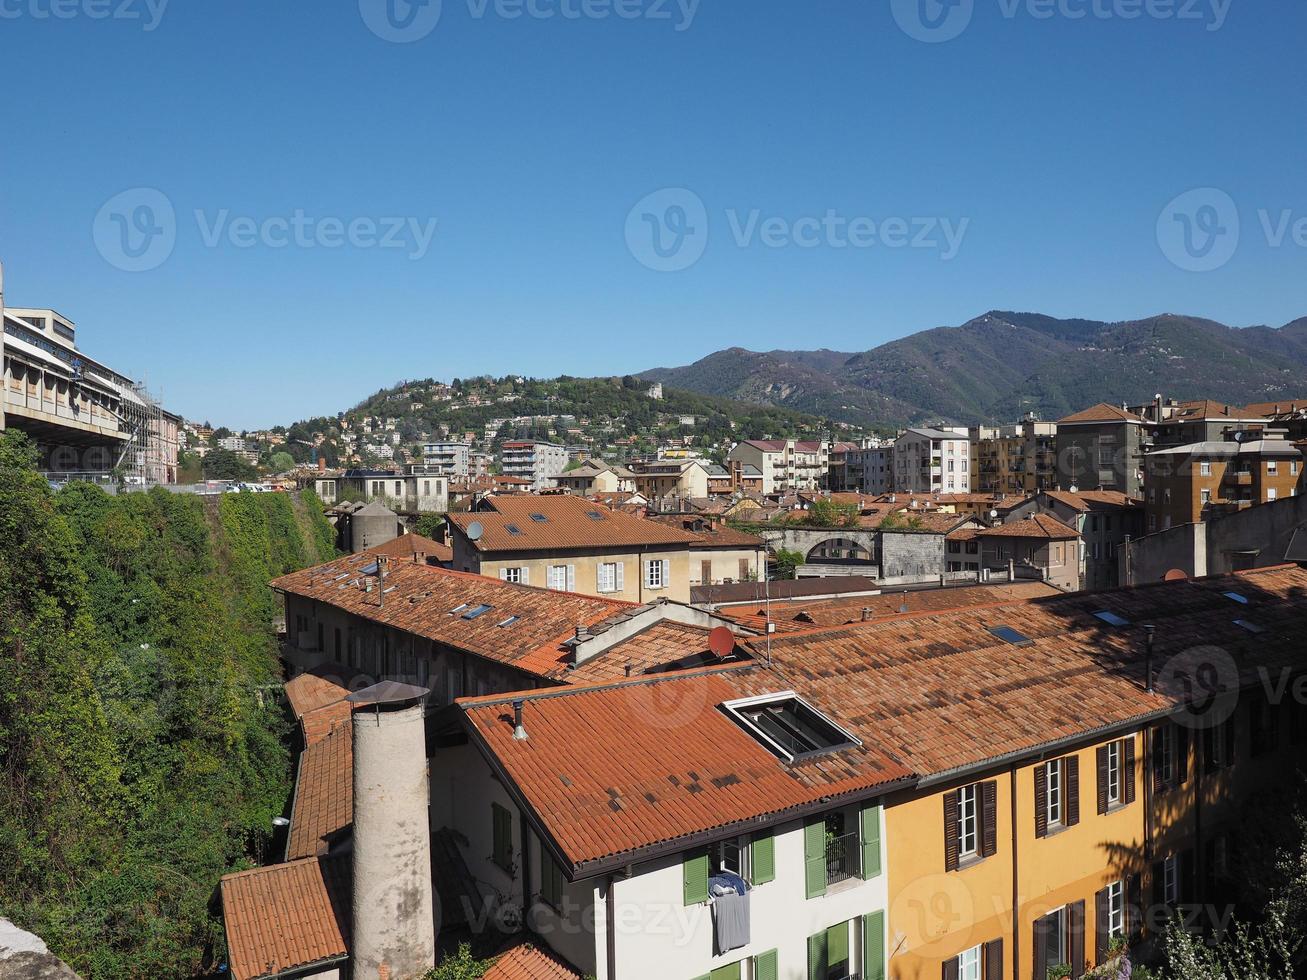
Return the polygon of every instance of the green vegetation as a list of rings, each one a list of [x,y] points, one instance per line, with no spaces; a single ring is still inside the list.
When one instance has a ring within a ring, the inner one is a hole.
[[[795,550],[780,549],[775,552],[775,558],[777,569],[777,579],[790,580],[794,578],[796,569],[805,563],[805,557],[803,553]]]
[[[494,960],[474,958],[470,944],[461,943],[456,953],[447,957],[434,969],[428,972],[424,980],[478,980],[484,976]]]
[[[276,494],[235,494],[209,499],[158,491],[110,496],[95,486],[73,483],[55,495],[35,470],[31,445],[17,432],[0,437],[0,853],[0,907],[8,917],[39,935],[87,979],[185,977],[206,970],[222,955],[223,937],[210,907],[219,876],[259,859],[289,791],[290,761],[283,741],[285,722],[274,693],[281,682],[271,618],[275,605],[268,578],[331,556],[331,531],[315,498]]]
[[[202,469],[205,479],[216,480],[254,481],[258,479],[258,471],[254,466],[242,460],[233,451],[221,449],[213,449],[203,458]]]

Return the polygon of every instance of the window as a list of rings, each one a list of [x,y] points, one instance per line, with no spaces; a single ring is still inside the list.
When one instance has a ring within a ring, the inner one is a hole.
[[[982,946],[976,946],[958,955],[958,980],[982,980]]]
[[[1156,764],[1160,780],[1163,784],[1168,786],[1174,784],[1176,780],[1176,743],[1175,732],[1172,726],[1164,725],[1158,730],[1155,750],[1157,754]]]
[[[512,817],[510,812],[498,803],[492,803],[492,859],[495,865],[508,873],[513,874],[512,857]]]
[[[669,575],[669,560],[653,560],[646,563],[646,573],[645,586],[650,589],[663,589],[667,587]]]
[[[1204,505],[1211,504],[1212,494],[1211,490],[1207,488],[1200,489],[1200,502]]]
[[[1268,503],[1277,499],[1277,491],[1275,487],[1271,487],[1266,489],[1266,499]]]
[[[478,618],[488,612],[492,610],[492,606],[484,604],[480,604],[465,612],[461,618],[465,620],[473,620]]]
[[[1122,627],[1130,625],[1130,621],[1110,610],[1101,610],[1093,613],[1094,617],[1109,625],[1117,627]]]
[[[1109,939],[1124,939],[1126,932],[1125,903],[1125,887],[1124,882],[1118,881],[1109,885],[1105,891],[1106,931]]]
[[[1033,641],[1027,636],[1012,627],[1006,626],[992,627],[988,631],[996,637],[1008,643],[1019,646],[1025,646],[1032,645]]]
[[[598,567],[598,579],[597,586],[600,593],[624,592],[624,563],[616,563],[601,563]]]
[[[1274,460],[1269,460],[1266,465],[1266,471],[1268,475],[1276,475],[1278,471],[1278,463]]]
[[[958,807],[958,831],[959,853],[962,858],[974,857],[978,855],[979,847],[978,791],[978,785],[973,784],[959,790]]]
[[[1200,464],[1200,476],[1212,476],[1212,465],[1210,461],[1202,461]]]
[[[1063,760],[1058,759],[1046,764],[1046,817],[1049,827],[1056,827],[1061,825],[1063,818]]]
[[[1162,868],[1163,875],[1162,890],[1162,897],[1165,905],[1175,905],[1178,899],[1179,879],[1178,859],[1174,855],[1164,860]]]
[[[1298,475],[1299,469],[1299,463],[1296,461],[1290,461],[1289,467],[1290,467],[1289,471],[1291,476],[1295,476]]]
[[[782,694],[725,703],[722,707],[744,725],[746,729],[768,748],[787,759],[830,751],[861,743],[791,691]]]
[[[548,905],[556,910],[561,910],[564,885],[564,877],[561,869],[549,854],[541,849],[541,887],[540,898]]]
[[[575,566],[565,565],[550,565],[547,570],[547,586],[550,590],[559,591],[573,591],[575,586]]]
[[[527,584],[528,578],[525,568],[519,566],[517,567],[508,567],[500,570],[500,578],[504,581],[513,584]]]
[[[1106,800],[1109,807],[1120,805],[1123,799],[1122,758],[1122,743],[1118,741],[1110,744],[1106,747]]]

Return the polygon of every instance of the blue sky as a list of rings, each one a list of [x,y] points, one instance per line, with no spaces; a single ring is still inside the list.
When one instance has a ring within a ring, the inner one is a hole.
[[[614,374],[691,361],[723,346],[863,349],[999,307],[1110,320],[1184,311],[1239,325],[1286,322],[1306,313],[1307,193],[1306,5],[1227,0],[952,0],[842,0],[532,0],[444,0],[438,12],[372,0],[317,3],[259,0],[56,0],[66,17],[50,16],[52,0],[0,0],[0,54],[6,67],[0,182],[0,243],[9,305],[50,305],[77,321],[86,351],[148,381],[175,411],[247,428],[336,411],[401,378],[482,374]],[[1175,253],[1187,222],[1219,247]]]

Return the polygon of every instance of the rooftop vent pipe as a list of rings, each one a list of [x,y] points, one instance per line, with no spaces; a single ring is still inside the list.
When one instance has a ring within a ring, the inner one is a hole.
[[[528,739],[528,734],[524,726],[523,718],[524,710],[524,701],[520,699],[513,702],[514,716],[514,728],[513,739],[519,741],[523,741]]]

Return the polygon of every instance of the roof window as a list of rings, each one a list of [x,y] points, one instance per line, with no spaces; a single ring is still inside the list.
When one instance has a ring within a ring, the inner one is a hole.
[[[1117,627],[1122,627],[1130,625],[1130,621],[1109,610],[1101,610],[1093,613],[1093,616],[1106,624]]]
[[[473,620],[478,618],[491,610],[493,607],[486,604],[480,604],[470,609],[462,615],[461,619],[468,620]]]
[[[1239,593],[1231,591],[1227,591],[1222,593],[1225,597],[1243,605],[1249,605],[1250,601],[1247,597]]]
[[[1026,646],[1033,645],[1033,640],[1014,628],[1006,625],[990,628],[989,632],[996,637],[1008,643],[1018,646]]]
[[[1265,633],[1266,629],[1251,621],[1244,619],[1239,619],[1234,621],[1235,625],[1248,632],[1255,635]]]
[[[510,524],[505,527],[510,536],[521,536],[523,533],[519,527],[513,524]]]
[[[497,623],[496,626],[500,628],[505,628],[510,626],[519,621],[520,617],[515,615],[513,615]]]
[[[540,523],[544,523],[548,522],[548,518],[544,515],[539,513],[531,513],[530,518],[533,522]]]
[[[764,746],[788,761],[862,744],[859,740],[836,724],[793,692],[776,694],[724,703],[723,708],[734,717]]]
[[[597,511],[591,510],[586,513],[586,515],[590,520],[598,522],[604,520],[603,515]]]

